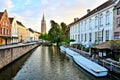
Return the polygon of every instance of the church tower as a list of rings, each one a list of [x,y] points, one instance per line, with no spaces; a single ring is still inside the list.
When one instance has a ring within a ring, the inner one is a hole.
[[[44,13],[41,21],[41,33],[44,34],[46,33],[46,22],[44,17]]]

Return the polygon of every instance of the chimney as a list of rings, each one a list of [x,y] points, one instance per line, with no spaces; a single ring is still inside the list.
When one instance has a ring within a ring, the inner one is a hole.
[[[80,18],[74,18],[74,22],[75,22]]]
[[[90,13],[92,11],[89,9],[87,9],[87,13]]]

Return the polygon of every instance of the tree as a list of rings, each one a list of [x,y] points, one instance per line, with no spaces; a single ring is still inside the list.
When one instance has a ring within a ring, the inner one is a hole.
[[[109,40],[109,44],[111,49],[112,50],[116,52],[119,52],[120,50],[120,40],[112,40],[110,42]]]
[[[39,38],[43,40],[49,40],[49,38],[48,34],[44,33],[46,34],[40,34]]]
[[[58,44],[61,40],[60,36],[61,38],[61,29],[59,25],[59,24],[52,20],[50,21],[51,25],[51,28],[48,33],[50,41],[53,43],[57,43],[57,47],[58,45]]]
[[[63,41],[67,39],[67,26],[63,21],[61,24],[62,35],[62,39]]]

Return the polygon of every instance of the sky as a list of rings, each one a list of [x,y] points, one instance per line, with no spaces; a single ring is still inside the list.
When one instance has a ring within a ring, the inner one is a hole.
[[[0,12],[2,12],[6,9],[8,13],[8,16],[11,17],[16,17],[17,20],[23,23],[27,28],[31,28],[36,31],[41,32],[41,21],[43,14],[44,14],[46,22],[47,30],[47,31],[51,28],[50,25],[50,20],[54,20],[56,22],[60,24],[62,22],[66,23],[67,25],[73,22],[75,20],[73,19],[77,17],[79,18],[83,16],[87,13],[87,9],[91,9],[92,10],[97,7],[103,3],[107,1],[108,0],[0,0]]]

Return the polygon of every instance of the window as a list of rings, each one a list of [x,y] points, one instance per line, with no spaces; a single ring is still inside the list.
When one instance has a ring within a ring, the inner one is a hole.
[[[2,28],[0,26],[0,34],[2,34]]]
[[[95,41],[97,41],[98,35],[97,31],[96,33],[95,31]]]
[[[99,31],[98,34],[98,39],[101,43],[102,39],[102,31]]]
[[[89,41],[91,41],[92,35],[92,33],[89,33]]]
[[[103,14],[100,14],[100,26],[103,26]]]
[[[6,31],[7,31],[5,28],[4,32],[5,30],[5,34],[6,36]]]
[[[5,20],[3,23],[4,26],[8,26],[8,24]]]
[[[2,28],[2,34],[4,34],[4,28]]]
[[[118,17],[117,20],[117,25],[120,26],[120,17]]]
[[[89,19],[89,28],[91,31],[91,19]]]
[[[81,43],[83,40],[83,34],[81,34]]]
[[[78,42],[80,42],[80,34],[78,34]]]
[[[120,8],[117,9],[117,13],[119,16],[120,12]]]
[[[98,17],[96,15],[95,20],[95,27],[99,26],[98,25]]]
[[[77,35],[75,35],[75,39],[77,42]]]
[[[85,32],[85,40],[86,42],[87,35]]]
[[[83,23],[81,21],[81,31],[83,31]]]
[[[86,29],[86,20],[84,23],[84,32]]]
[[[120,32],[115,32],[114,34],[114,38],[115,40],[120,39]]]
[[[109,25],[110,21],[110,14],[108,10],[106,13],[106,25]]]
[[[109,30],[106,30],[106,41],[109,40]]]

